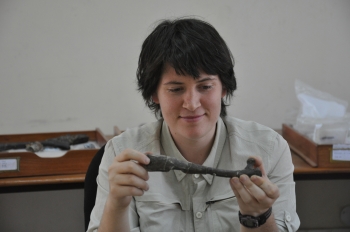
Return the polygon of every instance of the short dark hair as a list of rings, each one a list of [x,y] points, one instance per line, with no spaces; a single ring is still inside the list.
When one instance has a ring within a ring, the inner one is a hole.
[[[184,75],[189,75],[194,78],[198,78],[201,71],[211,75],[218,75],[226,92],[226,99],[230,98],[236,88],[236,81],[234,71],[234,60],[231,52],[225,42],[213,26],[206,22],[195,18],[181,18],[179,19],[161,21],[146,39],[143,43],[138,63],[137,75],[138,89],[141,93],[147,106],[151,109],[156,116],[161,115],[160,106],[152,101],[152,96],[156,91],[166,65],[168,64],[174,68],[177,74]],[[222,99],[221,104],[221,111],[220,116],[226,116],[226,104]]]

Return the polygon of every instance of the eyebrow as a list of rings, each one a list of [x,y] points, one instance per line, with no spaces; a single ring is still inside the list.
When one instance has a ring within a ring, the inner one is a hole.
[[[213,80],[217,79],[213,77],[205,77],[205,78],[198,80],[197,83],[200,83],[212,80]],[[166,85],[179,85],[183,84],[183,82],[175,81],[170,81],[163,84]]]

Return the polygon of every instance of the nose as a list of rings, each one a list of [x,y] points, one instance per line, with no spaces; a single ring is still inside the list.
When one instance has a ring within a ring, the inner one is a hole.
[[[188,90],[184,95],[183,103],[183,107],[189,110],[190,111],[194,111],[199,107],[201,106],[200,99],[200,93],[194,90]]]

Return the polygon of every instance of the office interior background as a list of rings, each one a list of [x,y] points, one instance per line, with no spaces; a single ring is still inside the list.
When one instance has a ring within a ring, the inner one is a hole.
[[[84,0],[55,1],[33,0],[29,1],[11,0],[0,0],[0,134],[14,134],[102,129],[103,134],[112,135],[114,125],[123,130],[156,120],[144,103],[136,85],[136,70],[141,44],[159,20],[191,16],[210,22],[226,41],[235,59],[235,70],[238,86],[228,108],[228,114],[246,120],[252,120],[275,129],[281,129],[283,123],[293,121],[299,106],[293,84],[298,79],[317,89],[331,94],[346,101],[350,101],[350,0],[327,0],[291,1],[269,0],[265,1],[251,0],[229,0],[211,1],[193,0],[163,1],[159,0],[137,1],[106,0],[102,1]],[[70,190],[0,194],[0,231],[83,231],[83,189]],[[350,203],[350,183],[348,179],[320,180],[297,181],[297,210],[301,219],[301,230],[323,229],[327,231],[342,231],[349,227],[340,222],[340,210]]]

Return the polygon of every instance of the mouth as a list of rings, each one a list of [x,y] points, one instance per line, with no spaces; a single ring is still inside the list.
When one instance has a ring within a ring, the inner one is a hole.
[[[192,115],[190,116],[180,116],[180,118],[185,120],[186,121],[191,122],[195,122],[200,120],[204,115]]]

